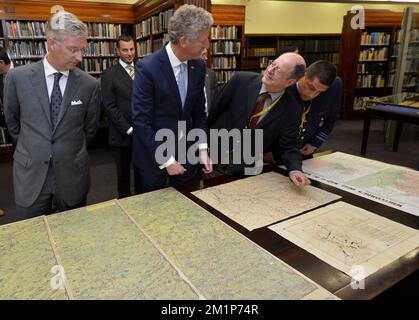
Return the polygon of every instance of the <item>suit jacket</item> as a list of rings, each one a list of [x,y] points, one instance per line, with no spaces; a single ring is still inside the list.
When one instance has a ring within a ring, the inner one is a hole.
[[[301,170],[301,156],[298,150],[298,137],[301,114],[301,109],[297,101],[286,91],[285,91],[282,97],[268,113],[257,124],[256,129],[263,129],[263,148],[264,152],[273,150],[276,159],[281,159],[283,163],[287,166],[288,170]],[[249,72],[236,72],[233,76],[227,83],[217,97],[209,115],[208,121],[211,129],[220,129],[224,128],[228,130],[236,128],[241,130],[247,127],[256,101],[262,85],[260,74]]]
[[[101,79],[102,102],[110,122],[109,129],[109,144],[116,147],[129,146],[131,145],[131,136],[126,134],[127,130],[132,126],[131,105],[132,86],[133,81],[127,72],[118,62],[102,74]]]
[[[215,92],[215,90],[217,86],[217,81],[216,76],[214,71],[208,68],[206,68],[205,82],[205,88],[207,104],[207,115],[213,103]]]
[[[335,122],[339,119],[342,97],[342,81],[338,76],[333,84],[325,91],[312,100],[310,110],[306,117],[306,121],[303,125],[300,137],[301,148],[307,143],[319,148],[323,142],[327,139],[333,129]],[[303,103],[302,101],[296,85],[294,85],[286,89],[300,104],[303,110]]]
[[[16,147],[14,154],[13,173],[15,199],[17,204],[24,207],[32,205],[40,193],[48,171],[50,160],[53,165],[57,191],[68,205],[73,205],[82,200],[86,196],[90,186],[90,178],[89,161],[86,146],[94,136],[97,129],[100,112],[100,97],[98,81],[86,73],[77,68],[70,71],[57,123],[53,130],[50,113],[50,106],[45,77],[43,60],[36,63],[9,70],[5,83],[4,98],[5,113],[8,129]]]
[[[178,139],[178,121],[186,121],[186,135],[191,128],[198,128],[207,131],[207,121],[205,111],[204,83],[206,66],[202,60],[188,60],[188,83],[186,100],[182,110],[181,100],[176,80],[165,47],[164,47],[137,63],[132,98],[132,112],[134,132],[133,143],[133,163],[141,170],[152,172],[162,172],[158,167],[163,163],[158,164],[155,159],[155,151],[162,142],[155,140],[156,132],[160,129],[170,129],[175,135],[175,148],[177,151]],[[178,160],[177,153],[168,155]]]

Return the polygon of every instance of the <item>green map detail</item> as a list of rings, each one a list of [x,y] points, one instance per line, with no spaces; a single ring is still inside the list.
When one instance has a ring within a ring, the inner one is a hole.
[[[299,299],[314,291],[317,287],[283,263],[229,227],[200,207],[173,189],[169,188],[138,196],[119,200],[122,205],[144,230],[171,259],[206,299]]]
[[[54,275],[51,271],[52,266],[57,265],[48,237],[48,234],[42,217],[23,221],[0,227],[0,300],[7,299],[67,299],[64,289],[60,289],[52,290],[50,282]]]
[[[48,221],[58,249],[58,253],[64,266],[66,276],[75,299],[197,299],[198,297],[170,264],[141,232],[129,218],[116,204],[103,207],[99,206],[94,210],[90,207],[77,209],[66,213],[49,216]]]
[[[404,171],[392,168],[389,168],[363,177],[348,181],[347,183],[352,186],[360,188],[381,187],[388,186],[392,186],[396,187],[396,183],[400,180],[402,180],[404,176]]]

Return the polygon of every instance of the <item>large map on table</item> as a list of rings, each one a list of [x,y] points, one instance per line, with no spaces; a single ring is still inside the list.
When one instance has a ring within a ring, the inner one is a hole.
[[[172,188],[161,190],[120,200],[114,200],[70,211],[6,225],[0,227],[0,299],[335,299],[332,294],[251,241]]]
[[[415,215],[419,217],[419,172],[408,168],[388,164],[339,152],[336,152],[331,154],[303,161],[303,170],[310,178],[383,204]]]
[[[415,249],[419,247],[419,231],[400,224],[344,202],[338,202],[269,227],[272,230],[328,263],[359,281]]]
[[[294,185],[289,178],[274,172],[269,172],[260,175],[254,176],[228,183],[192,192],[192,194],[243,226],[249,230],[256,229],[285,219],[303,212],[324,205],[341,197],[320,189],[309,186],[302,188]]]

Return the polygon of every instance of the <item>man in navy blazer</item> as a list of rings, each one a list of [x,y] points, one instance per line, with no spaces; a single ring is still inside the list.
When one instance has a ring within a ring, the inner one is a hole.
[[[296,99],[301,104],[302,110],[302,115],[300,129],[300,142],[301,146],[300,151],[301,155],[306,156],[311,156],[314,151],[319,148],[331,133],[335,123],[339,118],[342,95],[342,82],[340,78],[336,76],[336,67],[330,62],[324,60],[320,60],[315,62],[308,67],[304,76],[294,85],[287,89]]]
[[[192,144],[187,145],[186,151],[179,147],[185,143],[185,139],[191,129],[199,129],[206,133],[208,131],[205,110],[204,84],[205,76],[205,62],[200,58],[203,50],[209,47],[209,33],[213,20],[211,14],[205,10],[192,5],[182,5],[170,20],[169,31],[170,42],[164,47],[136,64],[132,98],[132,116],[134,130],[133,143],[133,161],[139,173],[141,182],[141,192],[146,192],[162,188],[168,185],[178,186],[187,181],[200,177],[199,164],[192,164],[186,157],[187,148]],[[164,161],[157,155],[164,142],[155,138],[160,129],[170,130],[175,136],[173,151],[168,147]],[[199,160],[205,166],[201,169],[206,173],[212,172],[212,164],[208,155],[207,142],[199,143]],[[185,126],[179,122],[184,121]]]

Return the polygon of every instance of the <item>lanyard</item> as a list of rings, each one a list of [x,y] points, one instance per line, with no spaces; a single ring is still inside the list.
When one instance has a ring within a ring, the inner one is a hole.
[[[281,98],[282,98],[283,94],[283,93],[275,99],[269,106],[258,113],[254,115],[250,118],[250,122],[253,118],[258,117],[259,117],[270,111]]]
[[[300,136],[305,122],[306,121],[306,117],[307,115],[310,111],[312,103],[312,101],[310,101],[310,104],[306,110],[305,107],[301,117],[300,130]]]

